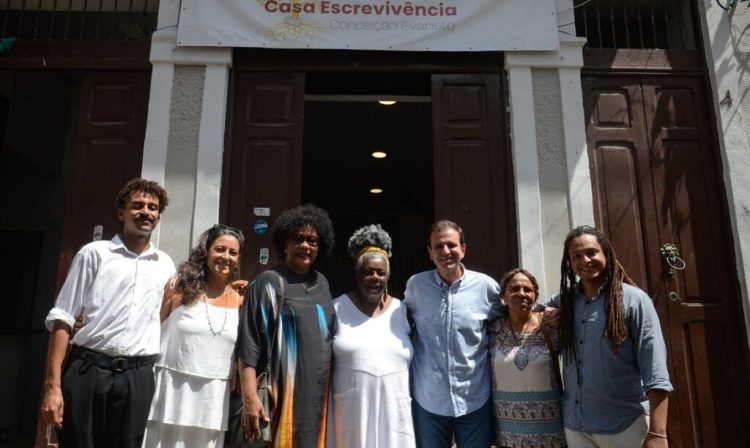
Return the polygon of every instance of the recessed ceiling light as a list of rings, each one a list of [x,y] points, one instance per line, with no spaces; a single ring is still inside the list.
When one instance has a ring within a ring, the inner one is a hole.
[[[384,191],[380,188],[372,188],[368,191],[373,194],[380,194]]]
[[[396,104],[396,101],[394,100],[379,100],[378,103],[385,106],[390,106]]]
[[[376,151],[371,154],[373,158],[380,159],[386,158],[387,154],[384,152],[380,151]]]

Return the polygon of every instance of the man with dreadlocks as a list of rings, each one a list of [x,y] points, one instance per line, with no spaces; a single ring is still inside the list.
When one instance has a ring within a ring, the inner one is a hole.
[[[563,421],[568,445],[572,447],[668,447],[666,428],[668,402],[667,395],[672,390],[666,366],[666,350],[657,314],[649,296],[634,285],[617,259],[611,243],[598,229],[588,226],[574,228],[566,237],[562,259],[560,293],[550,302],[561,308],[560,342],[564,357],[565,391],[563,397]]]

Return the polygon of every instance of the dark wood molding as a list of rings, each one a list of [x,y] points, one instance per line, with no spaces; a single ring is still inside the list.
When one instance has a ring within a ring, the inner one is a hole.
[[[655,74],[662,73],[672,75],[676,72],[687,73],[703,73],[705,69],[705,63],[701,51],[685,50],[638,49],[593,49],[585,48],[583,52],[584,64],[583,71],[587,73],[607,72],[611,71]]]
[[[233,64],[235,71],[273,71],[324,72],[328,71],[347,72],[365,71],[372,72],[388,72],[397,71],[451,73],[497,73],[502,70],[503,54],[499,52],[406,52],[327,50],[272,50],[239,48],[234,51]]]
[[[119,70],[151,70],[151,64],[149,60],[150,46],[150,41],[74,41],[52,40],[46,41],[20,40],[13,45],[9,53],[0,54],[0,68],[5,69],[96,69]]]

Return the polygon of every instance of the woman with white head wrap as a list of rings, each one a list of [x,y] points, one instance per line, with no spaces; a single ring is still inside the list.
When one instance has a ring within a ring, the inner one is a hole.
[[[348,242],[348,253],[355,261],[356,289],[334,299],[337,320],[333,343],[333,388],[331,412],[328,421],[327,447],[358,448],[415,447],[409,388],[409,364],[413,356],[405,305],[388,294],[387,287],[390,271],[389,259],[392,245],[390,235],[378,224],[362,227],[354,233]]]

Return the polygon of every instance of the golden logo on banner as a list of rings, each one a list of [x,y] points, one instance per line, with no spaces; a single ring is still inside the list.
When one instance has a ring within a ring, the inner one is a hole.
[[[281,2],[265,0],[257,0],[257,2],[263,6],[266,11],[271,12],[287,13],[288,15],[277,24],[263,28],[261,32],[270,39],[276,41],[310,41],[320,36],[325,33],[325,28],[311,23],[305,22],[300,15],[305,12],[314,13],[322,1],[315,1],[301,2],[298,0],[293,0],[290,2]]]

